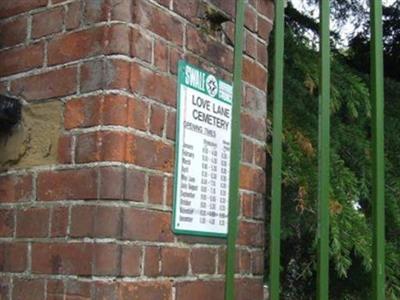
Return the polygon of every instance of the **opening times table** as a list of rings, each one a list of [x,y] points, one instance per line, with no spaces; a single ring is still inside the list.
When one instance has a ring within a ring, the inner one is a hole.
[[[194,235],[217,236],[226,236],[228,226],[229,198],[229,172],[231,141],[231,109],[232,89],[231,85],[217,79],[212,75],[208,74],[181,61],[179,67],[178,104],[177,137],[175,177],[174,217],[173,228],[175,232]],[[213,94],[207,89],[207,85],[216,86]],[[205,83],[198,83],[202,78]],[[198,87],[204,87],[203,91]]]

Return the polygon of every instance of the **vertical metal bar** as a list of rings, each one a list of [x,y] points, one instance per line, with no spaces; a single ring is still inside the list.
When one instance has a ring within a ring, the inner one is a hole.
[[[241,151],[240,124],[240,117],[242,90],[242,66],[243,44],[244,18],[244,0],[236,0],[236,7],[235,32],[234,63],[233,86],[232,130],[231,140],[230,171],[229,205],[228,236],[227,247],[226,270],[225,299],[229,300],[233,300],[235,295],[234,286],[235,260],[235,250],[237,231],[237,223],[239,200],[239,175]]]
[[[274,53],[274,76],[273,107],[273,133],[272,166],[272,183],[271,206],[270,251],[270,296],[272,300],[278,300],[280,293],[280,250],[281,228],[281,192],[282,170],[282,117],[283,95],[283,80],[284,58],[284,1],[275,1],[275,29],[274,42],[275,46]]]
[[[329,166],[330,166],[330,82],[330,4],[329,0],[321,0],[320,5],[320,38],[321,70],[319,108],[319,163],[318,198],[319,202],[318,225],[318,268],[317,299],[322,300],[327,300],[329,297],[329,202],[330,180]]]
[[[382,0],[371,0],[371,99],[373,111],[372,114],[373,130],[372,134],[373,144],[373,183],[372,187],[373,241],[373,299],[379,300],[385,298],[385,234],[384,183],[384,90],[383,55],[382,12]]]

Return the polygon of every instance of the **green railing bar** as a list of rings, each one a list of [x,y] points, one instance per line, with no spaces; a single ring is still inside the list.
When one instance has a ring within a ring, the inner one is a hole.
[[[319,168],[318,191],[319,208],[318,213],[318,265],[317,299],[324,300],[329,298],[329,205],[330,175],[329,171],[330,163],[330,74],[330,6],[329,0],[321,0],[320,5],[320,45],[321,63],[319,109],[319,160],[318,164]]]
[[[384,84],[383,61],[382,4],[382,0],[371,0],[371,33],[372,37],[371,42],[371,91],[372,113],[372,137],[373,141],[372,145],[373,149],[373,183],[372,188],[373,239],[373,299],[380,300],[385,298],[385,229],[384,186],[385,186],[384,177]]]
[[[274,53],[274,79],[273,102],[273,123],[272,168],[272,182],[271,205],[270,251],[270,299],[275,300],[279,300],[280,290],[280,250],[281,228],[281,195],[282,173],[282,117],[283,95],[283,82],[284,60],[284,1],[275,1],[275,25],[274,42],[275,46]]]
[[[233,81],[233,97],[232,120],[232,124],[230,164],[230,177],[229,200],[228,240],[227,244],[226,271],[225,300],[233,300],[235,293],[234,285],[235,263],[235,250],[237,231],[238,226],[237,224],[239,201],[239,178],[241,151],[240,122],[240,117],[242,90],[242,66],[243,44],[244,18],[244,0],[236,0],[236,7],[235,32],[234,62]]]

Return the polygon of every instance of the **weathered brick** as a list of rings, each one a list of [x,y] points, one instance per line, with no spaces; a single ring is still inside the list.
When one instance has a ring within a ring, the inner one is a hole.
[[[14,209],[0,209],[0,237],[12,237],[14,233],[15,224],[14,219],[15,212]]]
[[[113,244],[95,244],[94,248],[94,252],[93,265],[94,269],[93,274],[98,275],[104,276],[109,275],[119,275],[120,257],[120,252],[121,250],[119,245]]]
[[[69,215],[69,208],[67,207],[55,207],[52,209],[51,224],[51,231],[50,233],[51,237],[63,237],[67,236],[68,225]]]
[[[48,0],[28,0],[30,1],[22,0],[2,0],[2,8],[0,11],[0,18],[4,18],[19,14],[27,11],[46,6],[48,4]]]
[[[247,82],[264,91],[266,90],[267,78],[267,73],[265,69],[255,62],[249,59],[244,59],[243,62],[243,80]]]
[[[239,225],[238,244],[242,245],[263,246],[264,240],[264,227],[262,223],[256,223],[244,221],[240,221]]]
[[[189,265],[189,249],[179,248],[171,248],[161,248],[161,260],[162,268],[161,266],[162,275],[167,276],[184,276],[187,274]]]
[[[71,214],[71,226],[70,233],[72,237],[96,237],[101,238],[112,237],[116,238],[120,237],[121,227],[121,208],[104,206],[73,206]]]
[[[40,173],[38,176],[37,188],[38,198],[39,201],[46,201],[70,199],[72,200],[77,199],[97,199],[97,170],[93,169],[79,169],[75,170],[49,171]]]
[[[54,243],[50,244],[42,243],[34,243],[32,246],[32,273],[49,274],[63,274],[86,275],[90,275],[92,270],[93,244],[81,243]]]
[[[44,55],[44,49],[43,44],[36,44],[26,47],[18,48],[14,48],[9,50],[1,51],[0,54],[0,61],[3,61],[0,65],[0,76],[6,76],[40,67],[43,65]]]
[[[223,44],[219,42],[213,40],[209,38],[206,34],[191,26],[187,26],[187,48],[195,53],[225,69],[232,72],[233,64],[233,52],[227,47]]]
[[[177,299],[182,300],[201,300],[205,299],[222,300],[224,299],[224,281],[204,281],[196,280],[198,281],[180,282],[176,283],[176,295]]]
[[[194,21],[194,18],[202,16],[200,14],[200,12],[201,2],[196,0],[175,0],[174,3],[174,9],[178,14],[187,19],[190,21]]]
[[[265,258],[264,251],[262,250],[251,251],[251,270],[253,274],[258,275],[262,275],[264,271],[264,262]]]
[[[68,280],[66,286],[66,291],[65,296],[66,296],[65,300],[72,300],[93,299],[92,296],[92,282],[73,280]]]
[[[172,297],[172,287],[170,282],[166,281],[158,281],[154,282],[125,282],[121,283],[119,290],[119,298],[117,299],[124,300],[140,300],[145,299],[170,300]]]
[[[245,11],[245,25],[250,31],[255,32],[257,28],[257,11],[253,8],[248,5],[247,4]]]
[[[183,25],[178,19],[162,10],[147,2],[148,1],[138,0],[133,8],[134,16],[134,22],[141,24],[145,28],[166,39],[178,45],[182,45],[183,41]]]
[[[245,162],[252,163],[254,154],[254,150],[253,143],[247,139],[243,138],[242,141],[242,160]]]
[[[255,138],[261,141],[265,141],[266,139],[267,134],[266,129],[267,128],[266,124],[266,120],[262,117],[255,116],[254,114],[246,113],[242,113],[241,116],[241,127],[242,133]]]
[[[115,300],[119,298],[117,298],[118,290],[118,283],[114,282],[95,282],[92,286],[92,299],[107,300]]]
[[[164,180],[163,176],[155,175],[151,175],[150,177],[149,175],[148,192],[148,199],[150,203],[155,204],[162,204],[163,200],[164,188]]]
[[[236,289],[235,290],[235,299],[242,300],[263,299],[264,296],[263,281],[262,279],[251,279],[244,278],[242,279],[236,279],[235,282]]]
[[[76,67],[69,67],[50,71],[36,75],[31,76],[18,79],[12,82],[11,88],[12,94],[17,94],[29,101],[34,100],[48,99],[70,95],[76,92],[76,88],[77,84],[76,79]]]
[[[172,111],[168,111],[167,116],[167,121],[166,136],[168,139],[175,140],[176,132],[176,112]]]
[[[104,167],[100,169],[100,182],[99,199],[111,199],[120,200],[124,198],[124,193],[125,171],[123,168],[115,167]]]
[[[169,50],[167,44],[162,41],[163,40],[156,39],[154,43],[154,64],[159,70],[164,72],[168,71],[169,59]]]
[[[154,211],[144,210],[133,208],[123,208],[123,238],[131,240],[147,241],[170,242],[173,240],[173,235],[170,228],[171,216],[169,213],[159,212]]]
[[[45,299],[45,281],[42,279],[34,279],[18,278],[13,279],[13,299],[18,300],[23,300],[27,299],[32,300],[41,300]]]
[[[261,17],[258,17],[258,34],[263,40],[268,41],[273,26],[270,22],[265,19]]]
[[[64,300],[64,292],[65,286],[64,281],[60,280],[47,280],[46,289],[47,300]]]
[[[64,135],[60,137],[58,141],[57,156],[57,161],[62,164],[68,164],[72,162],[72,136],[68,135]]]
[[[32,176],[30,175],[17,176],[13,175],[9,175],[5,176],[0,176],[0,203],[5,203],[22,202],[30,200],[32,196]]]
[[[267,49],[268,45],[263,43],[259,41],[257,43],[257,61],[267,68],[268,68],[268,56]]]
[[[251,167],[244,165],[242,165],[240,169],[240,188],[261,193],[265,191],[265,176],[264,172],[260,169],[251,168]]]
[[[257,40],[255,36],[247,31],[246,30],[245,41],[245,53],[249,56],[253,58],[256,58],[257,56]]]
[[[16,236],[19,237],[31,238],[34,237],[47,237],[49,233],[49,213],[50,213],[48,208],[28,208],[30,209],[17,210],[17,223]]]
[[[124,198],[127,200],[132,201],[143,202],[144,200],[144,194],[146,185],[145,180],[145,176],[143,172],[138,171],[130,169],[127,169],[126,172],[125,185],[125,189]]]
[[[160,275],[161,274],[160,270],[160,266],[159,262],[161,261],[161,248],[156,246],[146,246],[145,248],[145,252],[144,267],[143,265],[145,275],[151,277],[156,277]]]
[[[27,268],[27,262],[28,260],[27,256],[28,252],[28,248],[27,244],[21,243],[0,243],[0,272],[13,272],[15,273],[20,272],[24,272]]]
[[[263,15],[272,20],[274,19],[274,5],[273,1],[269,0],[258,0],[257,5],[258,11]]]
[[[151,37],[147,36],[137,29],[135,27],[133,30],[132,28],[131,39],[131,56],[139,58],[149,63],[151,63],[152,59],[152,41]]]
[[[24,42],[27,36],[27,19],[24,15],[20,17],[0,23],[0,48],[5,47],[13,46]]]
[[[131,66],[131,75],[130,86],[132,90],[143,95],[154,99],[171,106],[176,106],[176,82],[174,78],[165,74],[157,73],[137,64],[133,63]]]
[[[62,7],[58,7],[51,10],[47,10],[40,13],[34,14],[32,17],[32,34],[31,32],[33,38],[39,38],[51,34],[57,33],[61,31],[63,25],[64,11]]]
[[[193,248],[191,252],[191,256],[190,260],[191,262],[192,272],[195,274],[214,274],[215,272],[216,264],[216,250],[211,248]]]
[[[121,275],[124,276],[139,276],[142,268],[142,263],[141,265],[142,257],[142,251],[141,247],[133,245],[123,245],[122,247],[121,260]]]
[[[106,0],[84,0],[84,8],[85,6],[84,15],[84,20],[86,24],[92,24],[100,22],[107,21],[108,17],[111,13],[112,9],[112,3],[110,3],[114,1]]]
[[[158,105],[152,105],[151,108],[150,127],[150,131],[155,134],[161,136],[163,135],[165,120],[165,109]]]
[[[81,1],[77,1],[71,3],[67,5],[67,8],[65,16],[65,26],[67,30],[71,30],[79,28],[81,20],[82,9],[82,5]]]

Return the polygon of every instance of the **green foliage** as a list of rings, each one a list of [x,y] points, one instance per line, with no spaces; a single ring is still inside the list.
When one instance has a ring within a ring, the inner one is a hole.
[[[349,66],[347,58],[335,53],[332,58],[331,113],[331,175],[330,208],[331,221],[330,234],[330,255],[331,299],[369,299],[371,290],[371,246],[372,242],[371,217],[371,128],[368,75],[361,73]],[[318,54],[307,46],[308,44],[304,37],[287,28],[285,40],[284,125],[282,204],[282,291],[284,299],[311,299],[315,297],[316,285],[317,172],[318,118],[318,83],[319,73]],[[387,287],[387,299],[400,299],[400,140],[398,136],[400,129],[400,83],[389,79],[386,83],[385,119],[386,163],[386,187]]]

